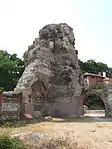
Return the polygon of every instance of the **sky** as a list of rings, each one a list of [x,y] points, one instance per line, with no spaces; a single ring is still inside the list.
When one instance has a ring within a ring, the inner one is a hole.
[[[29,45],[31,45],[33,41],[38,35],[39,30],[46,24],[59,23],[66,23],[71,26],[74,30],[75,37],[76,39],[76,43],[75,47],[79,52],[79,59],[85,61],[89,59],[92,59],[108,64],[108,66],[112,67],[112,0],[0,0],[0,49],[6,50],[10,53],[17,53],[18,57],[22,57],[23,53],[27,50]]]

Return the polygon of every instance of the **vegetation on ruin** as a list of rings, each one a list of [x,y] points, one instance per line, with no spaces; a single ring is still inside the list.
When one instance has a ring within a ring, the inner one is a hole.
[[[96,110],[101,109],[99,110],[104,109],[105,109],[105,107],[104,103],[100,97],[101,96],[99,96],[95,94],[91,94],[90,97],[89,95],[84,104],[90,109],[88,110]],[[92,86],[91,86],[90,90],[93,91],[91,90],[96,90],[97,93],[97,90],[101,90],[101,92],[105,94],[106,97],[108,92],[105,82],[104,84],[104,82],[100,82],[96,84]]]
[[[88,110],[101,110],[105,109],[105,107],[104,103],[100,97],[93,94],[94,95],[88,96],[88,97],[85,102],[84,104],[88,107]]]
[[[97,83],[89,88],[93,89],[101,89],[105,91],[107,91],[106,84],[104,82],[101,82]]]

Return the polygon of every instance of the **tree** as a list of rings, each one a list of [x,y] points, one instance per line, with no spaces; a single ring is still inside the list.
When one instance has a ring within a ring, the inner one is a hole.
[[[82,71],[83,72],[93,73],[98,74],[100,72],[102,75],[104,71],[105,72],[106,72],[107,77],[112,77],[112,68],[110,68],[107,66],[108,65],[101,62],[95,62],[95,60],[87,60],[87,62],[82,62],[84,61],[79,60],[79,64]]]
[[[0,87],[3,87],[5,91],[9,90],[9,91],[14,89],[14,88],[16,85],[18,80],[22,74],[24,70],[24,61],[22,59],[18,58],[16,54],[12,54],[12,55],[10,54],[6,51],[0,50]]]

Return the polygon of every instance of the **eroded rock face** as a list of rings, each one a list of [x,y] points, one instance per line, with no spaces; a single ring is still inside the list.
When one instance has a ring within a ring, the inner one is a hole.
[[[78,63],[77,50],[75,52],[75,39],[73,31],[73,29],[66,24],[50,24],[52,25],[47,25],[40,30],[39,33],[39,38],[36,38],[32,45],[28,47],[28,51],[24,53],[26,68],[15,89],[15,91],[17,91],[22,92],[25,105],[29,106],[29,109],[27,106],[26,109],[27,109],[29,113],[34,113],[34,111],[41,111],[41,113],[46,115],[65,116],[75,116],[80,115],[80,103],[79,99],[81,94],[84,87],[83,77],[80,70]]]

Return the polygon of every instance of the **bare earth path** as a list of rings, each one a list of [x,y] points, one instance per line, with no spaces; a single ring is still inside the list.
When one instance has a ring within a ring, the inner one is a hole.
[[[23,126],[19,128],[11,128],[8,130],[12,133],[28,132],[32,132],[46,133],[60,136],[67,135],[75,139],[81,147],[85,147],[89,149],[112,149],[112,119],[99,118],[93,117],[91,118],[87,117],[83,117],[85,118],[75,119],[70,119],[66,120],[60,119],[53,119],[52,121],[46,122],[37,123],[33,124],[29,124],[25,126]],[[3,129],[2,127],[1,130]]]
[[[98,122],[96,118],[96,123],[94,118],[94,121],[88,122],[78,120],[77,122],[76,120],[70,121],[72,120],[63,122],[65,121],[57,119],[56,119],[55,118],[54,122],[45,122],[34,124],[30,124],[26,126],[20,128],[19,131],[20,132],[37,132],[41,133],[42,132],[55,135],[62,136],[67,134],[71,137],[75,137],[76,141],[83,147],[85,147],[89,149],[112,149],[112,122]],[[18,132],[18,129],[14,129],[13,132]],[[90,120],[91,119],[87,120],[90,121]]]
[[[111,122],[100,122],[86,123],[82,123],[76,122],[78,123],[72,122],[68,122],[70,123],[64,122],[66,123],[54,123],[53,127],[52,128],[54,132],[56,131],[60,134],[64,134],[64,132],[70,132],[74,133],[74,134],[76,138],[76,139],[81,146],[88,146],[88,148],[99,149],[112,149],[112,126]]]

